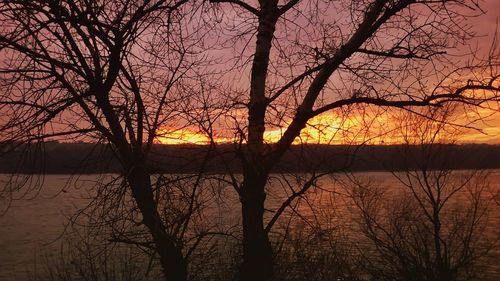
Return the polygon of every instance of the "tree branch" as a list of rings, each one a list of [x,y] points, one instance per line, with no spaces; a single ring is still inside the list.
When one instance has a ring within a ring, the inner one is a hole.
[[[258,16],[260,15],[260,11],[247,3],[243,1],[239,0],[210,0],[211,3],[231,3],[239,6],[245,10],[246,10],[257,16]]]

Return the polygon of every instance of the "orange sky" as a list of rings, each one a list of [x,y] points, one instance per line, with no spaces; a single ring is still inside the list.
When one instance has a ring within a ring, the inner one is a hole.
[[[396,121],[392,113],[370,114],[373,116],[357,116],[341,117],[332,112],[329,112],[310,120],[309,124],[295,141],[295,143],[336,144],[366,143],[373,144],[391,144],[404,142],[403,133],[412,133],[411,125],[405,128],[401,128],[401,122]],[[447,130],[448,140],[453,139],[460,143],[500,143],[500,114],[494,112],[495,110],[483,108],[474,112],[456,113],[448,119],[448,122],[464,126]],[[486,0],[481,2],[481,6],[487,13],[468,22],[479,36],[472,45],[477,47],[478,55],[488,52],[498,27],[498,21],[500,17],[500,0]],[[163,130],[163,136],[157,138],[158,142],[168,144],[183,144],[187,143],[198,144],[208,144],[210,140],[206,135],[190,128],[175,131]],[[264,137],[266,142],[271,143],[278,141],[290,121],[285,120],[281,128],[267,127]],[[232,142],[236,140],[231,136],[235,129],[220,129],[216,134],[215,141],[221,143]],[[493,108],[498,108],[498,105],[492,105]],[[243,113],[242,122],[246,118]],[[416,129],[415,134],[419,134]],[[482,120],[473,122],[478,119]]]
[[[403,142],[399,125],[390,114],[382,114],[378,115],[374,113],[370,116],[360,116],[355,114],[345,117],[333,112],[329,112],[310,120],[307,127],[295,141],[295,143],[336,144],[357,143],[386,144],[399,143]],[[463,128],[454,132],[458,142],[467,143],[500,143],[500,114],[493,114],[493,110],[481,109],[478,112],[482,120],[470,125],[478,130]],[[475,43],[480,53],[487,53],[494,36],[497,32],[500,15],[500,0],[480,0],[481,7],[486,11],[485,15],[471,19],[469,23],[479,36]],[[156,140],[158,143],[173,144],[207,144],[210,140],[207,135],[201,132],[194,126],[178,130],[163,128]],[[271,143],[278,141],[290,120],[284,120],[280,128],[268,126],[264,136],[266,142]],[[230,126],[215,128],[217,134],[215,141],[221,143],[233,142],[235,129]],[[453,122],[464,125],[478,116],[469,113],[453,115]],[[249,77],[248,73],[237,73],[234,75],[245,81]],[[245,112],[240,112],[241,121],[244,125],[246,121]]]
[[[404,136],[418,139],[423,133],[416,128],[426,120],[422,118],[408,118],[409,114],[388,112],[377,113],[357,115],[342,118],[331,113],[327,113],[314,118],[310,121],[299,137],[295,140],[295,144],[305,143],[318,144],[396,144],[405,142]],[[480,109],[476,112],[469,112],[453,116],[448,122],[463,126],[446,126],[444,140],[454,140],[460,143],[486,143],[493,144],[500,143],[500,114],[488,109]],[[157,138],[157,143],[170,144],[207,144],[211,141],[207,135],[193,128],[186,128],[178,130],[171,130],[165,129],[161,130],[162,136]],[[286,128],[268,128],[263,136],[267,143],[277,142]],[[228,143],[237,141],[232,137],[225,135],[221,132],[215,132],[218,136],[214,137],[214,141],[220,143]],[[479,121],[471,122],[480,117]]]

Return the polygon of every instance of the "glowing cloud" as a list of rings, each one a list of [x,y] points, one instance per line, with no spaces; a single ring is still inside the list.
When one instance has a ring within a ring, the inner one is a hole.
[[[409,122],[405,118],[391,112],[386,111],[381,113],[368,112],[353,114],[348,117],[342,117],[333,113],[324,114],[311,119],[298,137],[294,140],[294,144],[399,144],[421,137],[417,129],[418,121]],[[500,143],[500,116],[493,114],[492,109],[483,109],[475,113],[476,119],[479,115],[485,118],[479,123],[470,124],[472,113],[468,112],[457,116],[453,119],[454,123],[464,125],[463,128],[456,128],[453,138],[463,143],[479,142],[484,143]],[[209,144],[211,140],[209,136],[193,128],[173,129],[161,129],[155,141],[164,144],[193,144],[202,145]],[[282,128],[272,128],[265,131],[264,136],[264,141],[269,144],[278,142],[289,124],[285,121]],[[239,142],[238,138],[227,136],[233,131],[225,129],[220,129],[212,139],[217,143],[228,143]]]

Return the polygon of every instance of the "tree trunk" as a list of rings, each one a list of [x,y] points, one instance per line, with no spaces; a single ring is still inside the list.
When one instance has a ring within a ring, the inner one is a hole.
[[[436,275],[436,280],[441,281],[449,281],[453,280],[451,274],[449,267],[443,255],[441,245],[441,224],[439,211],[440,205],[434,205],[433,208],[434,209],[433,216],[434,236],[435,257]]]
[[[134,166],[127,175],[127,179],[131,187],[133,196],[140,210],[143,217],[143,222],[149,230],[152,236],[160,261],[166,281],[187,281],[187,263],[183,255],[181,246],[177,243],[176,239],[168,234],[157,210],[156,203],[153,196],[151,185],[150,175],[142,168]]]
[[[249,172],[245,172],[241,195],[243,228],[243,262],[240,274],[240,280],[245,281],[265,281],[270,280],[273,274],[273,269],[272,250],[271,245],[263,224],[264,217],[265,187],[267,176]]]
[[[252,65],[250,89],[250,101],[248,107],[248,134],[247,149],[245,153],[243,184],[241,190],[242,217],[243,225],[243,261],[240,274],[240,281],[266,281],[271,279],[273,272],[272,250],[269,239],[264,227],[264,213],[265,189],[270,163],[265,163],[264,158],[263,138],[265,130],[265,118],[268,102],[266,96],[266,82],[268,71],[270,52],[278,16],[277,11],[278,0],[259,1],[261,9],[260,11],[256,45]]]

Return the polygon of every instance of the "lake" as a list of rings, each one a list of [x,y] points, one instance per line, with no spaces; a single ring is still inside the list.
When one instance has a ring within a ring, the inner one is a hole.
[[[43,177],[34,177],[30,179],[20,175],[17,181],[30,180],[29,185],[33,187],[30,191],[25,189],[8,193],[12,200],[0,200],[0,207],[0,268],[0,281],[18,280],[22,281],[29,280],[28,275],[34,271],[40,254],[56,255],[59,250],[61,242],[59,238],[63,233],[68,222],[68,218],[78,209],[86,205],[89,201],[88,196],[92,194],[95,182],[103,178],[108,178],[112,175],[81,175],[73,178],[66,175],[47,175]],[[395,186],[399,184],[389,172],[366,172],[364,173],[354,173],[356,177],[367,179],[375,179],[383,186]],[[335,195],[322,196],[320,192],[314,192],[311,196],[315,197],[314,201],[321,208],[327,208],[335,198],[342,198],[342,192],[338,191]],[[282,193],[279,188],[273,188],[269,193],[268,199],[270,208],[277,206]],[[500,191],[500,170],[492,170],[489,179],[493,191]],[[495,210],[491,214],[490,230],[500,229],[500,213],[497,205]],[[237,220],[239,215],[238,206],[234,207],[229,206],[230,211],[225,213],[230,217],[229,220]],[[336,185],[331,178],[321,179],[321,185],[332,189]],[[348,213],[348,207],[336,202],[335,206],[341,206],[341,212]],[[3,186],[6,186],[7,175],[0,175]],[[228,201],[237,200],[233,191]],[[500,247],[495,247],[496,254],[500,257]],[[498,270],[493,274],[499,274]]]

